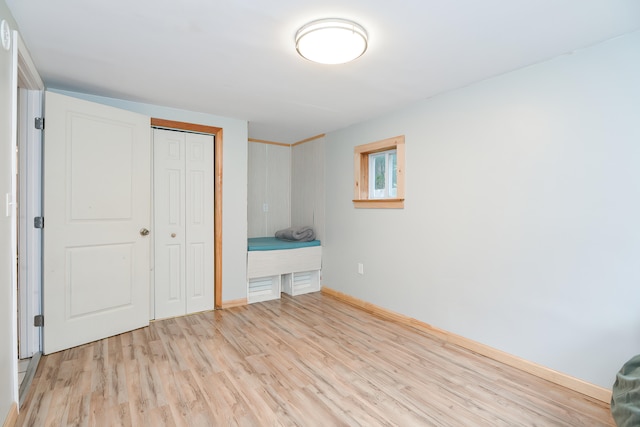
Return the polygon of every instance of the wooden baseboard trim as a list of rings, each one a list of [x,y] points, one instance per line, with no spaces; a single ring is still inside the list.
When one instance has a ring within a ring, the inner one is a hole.
[[[3,424],[3,427],[13,427],[16,425],[18,417],[18,407],[16,402],[13,402],[8,414]]]
[[[222,309],[226,309],[235,307],[244,306],[248,304],[248,302],[246,298],[242,298],[242,299],[231,300],[223,302],[221,306]]]
[[[379,317],[410,326],[430,334],[444,341],[469,350],[559,385],[583,394],[608,404],[611,400],[612,391],[604,388],[518,357],[472,340],[432,326],[416,319],[386,309],[327,287],[322,286],[321,292]]]

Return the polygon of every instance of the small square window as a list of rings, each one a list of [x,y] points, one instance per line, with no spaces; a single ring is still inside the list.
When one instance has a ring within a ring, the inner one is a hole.
[[[355,147],[354,152],[354,207],[359,208],[404,208],[404,135],[380,141]]]

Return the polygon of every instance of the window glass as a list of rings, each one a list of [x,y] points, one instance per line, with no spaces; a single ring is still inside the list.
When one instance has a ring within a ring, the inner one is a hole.
[[[389,197],[397,197],[397,155],[395,151],[391,152],[393,153],[389,153],[389,169],[391,172],[389,179],[390,184],[389,187]]]
[[[376,156],[375,159],[375,186],[376,190],[383,189],[385,188],[385,160],[384,156]]]
[[[397,169],[396,150],[390,150],[369,155],[369,197],[373,199],[382,199],[396,197],[397,191]]]

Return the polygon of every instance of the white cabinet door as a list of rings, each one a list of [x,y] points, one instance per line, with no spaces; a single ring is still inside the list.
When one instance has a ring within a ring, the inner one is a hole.
[[[154,261],[155,319],[214,309],[214,255],[213,251],[214,231],[214,185],[213,162],[214,145],[213,136],[158,129],[153,130],[154,151]]]
[[[44,332],[44,350],[47,354],[149,325],[150,241],[142,230],[150,227],[150,119],[146,116],[53,93],[46,92],[46,125],[44,137],[44,277],[43,290],[45,323]]]

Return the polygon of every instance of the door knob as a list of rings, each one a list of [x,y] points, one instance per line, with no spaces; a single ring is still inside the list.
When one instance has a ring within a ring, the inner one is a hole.
[[[147,236],[149,234],[149,230],[145,228],[141,228],[139,232],[141,236]]]
[[[176,237],[176,233],[171,233],[171,237],[174,238]]]

